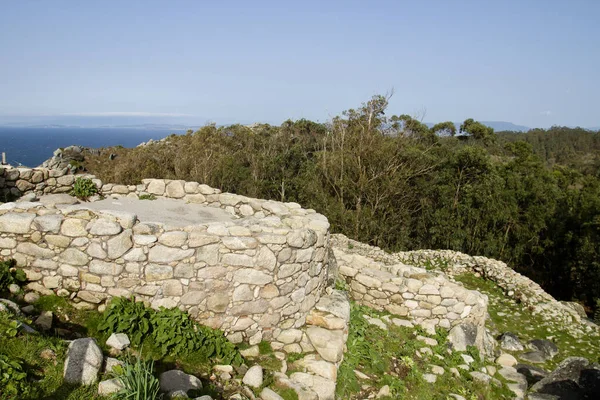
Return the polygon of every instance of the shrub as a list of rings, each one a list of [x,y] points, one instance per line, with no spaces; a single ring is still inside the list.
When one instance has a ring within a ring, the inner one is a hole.
[[[153,194],[143,194],[139,196],[139,200],[156,200],[156,196]]]
[[[98,193],[98,189],[91,179],[87,178],[77,178],[74,184],[72,190],[70,194],[80,199],[86,200],[90,197]]]
[[[114,297],[111,301],[104,313],[103,318],[98,326],[98,330],[109,334],[116,333],[127,333],[133,346],[140,346],[145,336],[151,333],[150,319],[151,315],[151,309],[147,308],[143,303],[121,297]]]
[[[122,372],[117,376],[123,385],[123,388],[113,396],[114,399],[125,400],[135,399],[136,400],[149,400],[162,399],[162,395],[159,394],[160,388],[159,380],[153,375],[154,369],[153,361],[148,363],[144,362],[138,357],[135,363],[126,362],[122,368]]]
[[[11,284],[16,284],[21,285],[27,280],[24,271],[19,269],[14,268],[16,264],[15,260],[11,260],[0,262],[0,292],[6,291]]]
[[[11,359],[7,355],[0,354],[0,387],[2,391],[3,398],[11,399],[12,398],[16,399],[26,396],[29,392],[30,386],[27,382],[27,373],[23,371],[23,366],[21,362],[17,360]]]

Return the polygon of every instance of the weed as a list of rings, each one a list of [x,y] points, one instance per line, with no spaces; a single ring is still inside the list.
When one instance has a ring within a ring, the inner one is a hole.
[[[153,375],[154,369],[154,362],[143,362],[140,357],[137,357],[135,363],[126,362],[122,369],[122,373],[117,376],[123,385],[122,389],[114,395],[114,399],[121,400],[127,400],[131,399],[140,400],[147,400],[162,399],[162,395],[159,394],[160,386],[158,379]]]
[[[153,194],[143,194],[139,195],[139,200],[156,200],[156,196]]]
[[[10,285],[15,284],[20,286],[25,283],[27,279],[25,274],[23,270],[15,268],[16,264],[16,261],[11,259],[12,260],[4,261],[0,262],[0,293],[4,292],[8,289]]]
[[[85,200],[94,195],[98,194],[98,189],[91,179],[87,178],[77,178],[74,183],[72,191],[70,193],[74,196],[80,199]]]

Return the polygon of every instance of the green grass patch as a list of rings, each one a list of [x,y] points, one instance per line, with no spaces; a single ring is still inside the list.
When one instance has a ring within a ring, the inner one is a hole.
[[[364,315],[382,319],[385,314],[351,302],[351,318],[347,345],[348,349],[338,372],[337,397],[345,399],[363,399],[375,394],[386,384],[390,387],[390,395],[386,399],[446,400],[451,393],[460,394],[469,399],[511,399],[514,395],[505,387],[485,386],[472,381],[466,372],[460,379],[450,373],[448,369],[464,363],[460,354],[448,350],[447,333],[439,330],[434,337],[439,345],[431,347],[433,354],[422,352],[420,358],[416,353],[427,345],[417,339],[418,335],[428,336],[422,330],[389,325],[387,331],[368,323]],[[445,374],[438,376],[435,384],[428,383],[423,378],[423,374],[430,373],[431,365],[437,365],[445,368]],[[367,375],[369,379],[358,379],[355,369]],[[479,358],[479,354],[474,354],[475,358]]]
[[[462,282],[467,289],[477,290],[489,297],[488,311],[491,319],[488,323],[490,329],[497,334],[511,332],[517,335],[525,347],[527,342],[533,339],[548,339],[554,342],[559,349],[559,353],[552,359],[537,365],[547,370],[552,370],[564,359],[571,356],[584,357],[594,362],[600,361],[600,339],[597,331],[588,332],[578,337],[573,336],[561,323],[553,320],[539,313],[535,314],[527,306],[520,304],[505,296],[503,290],[492,281],[470,274],[464,274],[454,277],[457,281]],[[519,359],[519,355],[530,350],[526,349],[522,352],[512,352]]]

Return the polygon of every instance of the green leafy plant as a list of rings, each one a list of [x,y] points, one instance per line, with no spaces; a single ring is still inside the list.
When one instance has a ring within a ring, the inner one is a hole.
[[[169,355],[181,355],[195,352],[205,360],[217,359],[224,364],[240,365],[243,360],[236,346],[226,339],[223,332],[201,325],[190,318],[188,314],[178,309],[166,309],[161,307],[159,311],[146,307],[143,303],[130,299],[118,297],[112,299],[104,313],[101,321],[98,326],[98,330],[107,334],[116,333],[127,333],[133,346],[140,346],[144,339],[150,338],[163,357]]]
[[[16,284],[20,286],[27,280],[26,275],[23,270],[17,269],[15,268],[16,264],[16,261],[11,259],[11,260],[0,262],[0,292],[3,292],[7,290],[11,284]]]
[[[154,375],[154,366],[153,362],[144,362],[138,357],[134,363],[126,362],[117,377],[123,385],[122,389],[113,395],[113,399],[124,400],[148,400],[163,399],[160,393],[160,386],[159,381]]]
[[[151,325],[150,321],[151,315],[151,310],[142,303],[122,297],[114,297],[111,301],[104,313],[102,321],[98,324],[98,330],[107,334],[118,333],[127,333],[133,346],[140,346],[145,336],[151,333]]]
[[[594,314],[594,320],[596,324],[600,324],[600,299],[596,299],[595,304],[596,302],[596,308]]]
[[[91,179],[87,178],[77,178],[74,183],[72,191],[70,193],[77,198],[85,200],[94,195],[98,193],[98,189]]]
[[[143,194],[139,196],[139,200],[156,200],[156,196],[153,194]]]
[[[11,399],[17,399],[26,396],[30,390],[30,386],[27,382],[27,374],[23,368],[22,362],[14,359],[10,359],[7,355],[0,354],[0,386],[2,398]]]

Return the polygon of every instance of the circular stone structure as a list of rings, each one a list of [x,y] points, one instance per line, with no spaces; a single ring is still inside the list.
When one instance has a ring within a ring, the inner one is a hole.
[[[38,201],[7,203],[0,206],[0,254],[5,258],[14,258],[32,280],[28,288],[46,293],[53,291],[62,296],[72,296],[79,308],[96,308],[113,296],[134,296],[154,307],[181,308],[206,325],[222,329],[233,342],[248,341],[253,344],[279,336],[281,330],[299,328],[305,324],[307,314],[317,303],[328,280],[328,256],[329,224],[326,218],[312,210],[303,209],[297,204],[254,199],[227,193],[193,182],[150,179],[139,185],[131,186],[96,183],[105,198],[82,203],[64,193],[41,196]]]

